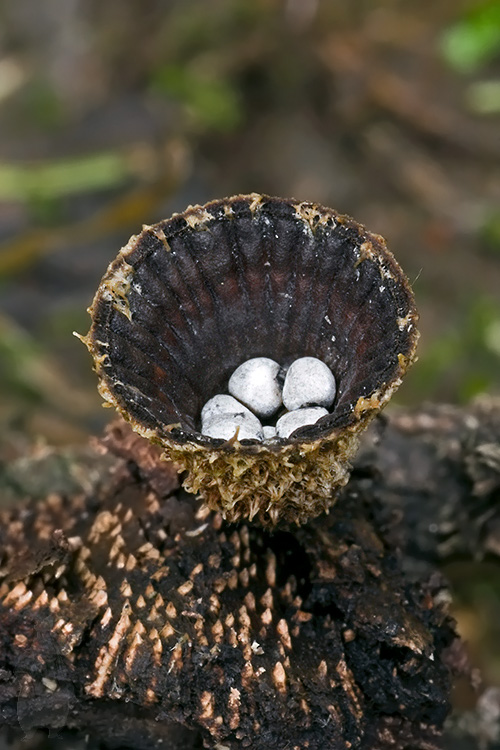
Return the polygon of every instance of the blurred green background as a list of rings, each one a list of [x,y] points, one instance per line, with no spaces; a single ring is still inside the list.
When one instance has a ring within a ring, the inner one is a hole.
[[[416,404],[425,399],[464,402],[480,392],[500,393],[500,0],[146,0],[5,0],[0,3],[0,461],[12,460],[36,439],[60,446],[80,441],[101,428],[110,413],[102,411],[87,351],[71,334],[88,330],[87,308],[105,267],[132,233],[189,205],[235,193],[254,191],[321,202],[353,216],[384,236],[413,283],[421,314],[420,360],[398,395],[399,403]],[[497,569],[468,568],[458,574],[457,614],[489,681],[500,683],[500,589]]]

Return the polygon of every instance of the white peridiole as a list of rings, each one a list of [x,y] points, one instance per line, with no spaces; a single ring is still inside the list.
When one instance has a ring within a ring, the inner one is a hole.
[[[288,412],[278,419],[276,426],[277,435],[282,438],[288,438],[293,432],[301,427],[314,424],[322,417],[328,414],[328,410],[323,407],[310,407]]]
[[[241,364],[234,372],[229,380],[228,389],[230,394],[247,406],[260,418],[267,419],[277,411],[282,403],[281,388],[277,378],[281,366],[270,358],[258,357],[249,360]]]
[[[284,406],[290,411],[309,406],[318,406],[329,408],[333,403],[336,392],[335,377],[327,365],[316,357],[305,357],[295,360],[289,367],[284,381],[282,398]]]

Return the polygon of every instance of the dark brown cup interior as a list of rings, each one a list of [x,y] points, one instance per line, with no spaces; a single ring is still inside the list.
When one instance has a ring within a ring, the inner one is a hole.
[[[218,443],[199,435],[199,414],[204,403],[215,394],[226,392],[228,378],[237,366],[251,357],[268,356],[286,367],[295,358],[308,355],[320,358],[331,368],[337,380],[337,396],[330,414],[315,425],[296,432],[294,438],[314,439],[350,422],[356,402],[394,380],[401,368],[400,354],[411,359],[416,341],[414,300],[406,278],[381,239],[351,220],[327,209],[308,210],[307,221],[292,202],[264,197],[255,210],[249,196],[215,202],[145,229],[111,267],[93,302],[91,337],[95,355],[105,355],[100,372],[120,407],[143,426],[163,432],[168,425],[179,424],[169,435],[181,443],[192,439]],[[108,291],[111,281],[124,267],[124,260],[130,283],[126,295],[128,315]],[[206,217],[198,222],[190,219],[192,215]]]

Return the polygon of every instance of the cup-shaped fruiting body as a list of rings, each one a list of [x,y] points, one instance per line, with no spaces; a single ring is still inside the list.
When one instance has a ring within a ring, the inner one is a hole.
[[[348,481],[351,459],[357,448],[359,433],[389,400],[413,360],[418,337],[416,308],[409,283],[380,236],[371,233],[350,218],[318,205],[251,194],[210,202],[144,229],[130,240],[109,267],[99,287],[90,310],[93,325],[84,340],[93,357],[103,398],[115,405],[138,433],[162,445],[165,457],[174,461],[184,475],[184,488],[201,495],[207,504],[231,521],[255,518],[267,526],[282,521],[301,523],[332,505],[336,490]],[[299,357],[314,357],[324,362],[335,376],[336,390],[333,404],[315,424],[300,427],[285,438],[259,439],[215,438],[201,434],[201,409],[211,397],[227,393],[228,379],[243,362],[262,356],[279,363],[284,372]]]

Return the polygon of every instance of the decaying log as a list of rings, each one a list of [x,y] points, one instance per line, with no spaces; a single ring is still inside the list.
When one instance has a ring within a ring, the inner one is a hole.
[[[464,655],[447,611],[450,596],[435,563],[452,557],[498,555],[500,548],[500,404],[487,400],[463,410],[446,406],[396,412],[372,426],[363,444],[351,480],[332,512],[300,528],[281,529],[274,534],[242,525],[228,525],[180,489],[172,465],[159,461],[158,451],[132,434],[123,423],[114,423],[102,444],[73,455],[54,453],[3,469],[0,484],[11,505],[0,513],[0,724],[11,741],[38,728],[61,734],[54,747],[75,730],[92,743],[139,748],[166,747],[170,750],[260,748],[400,748],[477,747],[492,750],[499,744],[498,716],[481,736],[475,728],[481,722],[449,720],[448,741],[440,736],[448,710],[452,674],[464,670]]]
[[[387,512],[401,516],[400,523],[394,524],[392,541],[399,544],[408,556],[430,563],[455,559],[481,559],[488,555],[500,557],[500,400],[484,396],[466,409],[449,406],[429,406],[413,411],[392,412],[390,419],[381,418],[367,434],[356,463],[355,480],[357,487],[366,484],[367,492],[382,505]],[[359,475],[364,471],[367,476],[365,484]]]

